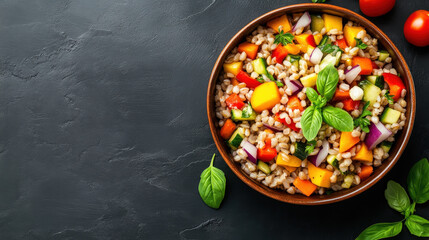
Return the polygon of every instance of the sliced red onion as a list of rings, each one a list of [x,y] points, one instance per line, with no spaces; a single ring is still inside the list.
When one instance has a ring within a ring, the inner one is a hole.
[[[277,127],[271,126],[265,123],[263,125],[267,128],[275,132],[282,132],[284,129]]]
[[[315,64],[315,65],[320,63],[323,57],[323,53],[317,46],[312,52],[310,56],[310,62],[314,64]]]
[[[345,73],[345,80],[350,84],[354,81],[361,71],[361,67],[358,65],[357,65],[353,67],[349,70],[346,70]]]
[[[247,141],[243,141],[242,146],[243,150],[246,152],[248,156],[248,160],[249,160],[255,164],[257,163],[257,148],[252,144]]]
[[[311,22],[311,17],[309,13],[307,12],[305,12],[298,21],[295,25],[292,30],[294,32],[300,28],[303,28],[309,26]]]
[[[295,80],[286,80],[285,82],[288,88],[291,89],[292,93],[293,94],[294,94],[302,90],[303,88],[303,86],[299,81]]]
[[[321,147],[319,151],[316,155],[310,156],[307,159],[311,162],[317,167],[319,166],[328,155],[329,146],[329,142],[326,140],[324,140]]]
[[[375,148],[378,144],[382,142],[391,136],[392,132],[387,129],[381,122],[376,123],[378,124],[371,123],[370,127],[369,128],[369,132],[366,136],[365,139],[365,143],[367,147],[371,150]]]

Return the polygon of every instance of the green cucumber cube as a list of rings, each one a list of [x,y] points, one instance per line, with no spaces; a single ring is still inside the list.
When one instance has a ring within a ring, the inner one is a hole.
[[[389,107],[387,107],[384,111],[380,119],[383,124],[390,124],[397,123],[401,115],[401,112],[393,109]]]
[[[236,130],[228,141],[228,145],[232,148],[230,149],[236,150],[240,145],[245,136],[243,128],[238,128]]]

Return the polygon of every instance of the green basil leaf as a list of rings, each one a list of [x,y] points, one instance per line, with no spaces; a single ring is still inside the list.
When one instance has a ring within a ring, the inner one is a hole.
[[[412,215],[406,220],[405,224],[409,230],[411,234],[412,234],[419,237],[429,237],[429,221],[417,215]]]
[[[325,97],[327,101],[331,100],[335,93],[339,78],[338,72],[336,68],[331,64],[330,64],[321,71],[319,72],[316,83],[317,89],[320,94],[320,95]]]
[[[312,105],[305,110],[301,118],[301,124],[303,132],[304,137],[309,141],[313,140],[317,135],[322,123],[322,115],[319,109]]]
[[[213,166],[213,162],[215,157],[215,153],[212,158],[210,166],[203,171],[200,177],[200,181],[198,187],[199,193],[203,201],[210,207],[217,209],[220,205],[225,195],[226,183],[226,179],[223,171]]]
[[[343,110],[342,109],[331,106],[327,106],[322,109],[322,111],[323,121],[334,128],[340,131],[345,132],[351,132],[353,129],[353,119],[350,115],[350,114]]]
[[[309,100],[313,103],[317,100],[319,96],[316,91],[317,90],[315,90],[312,88],[307,88],[306,90],[306,94]]]
[[[402,230],[402,222],[400,221],[401,222],[385,223],[379,223],[372,225],[363,231],[356,239],[357,240],[374,240],[392,237],[398,235]]]
[[[429,200],[429,161],[425,158],[422,159],[413,166],[410,171],[407,178],[408,190],[411,198],[416,202],[420,204],[424,203]]]
[[[404,214],[406,210],[410,207],[410,201],[408,196],[404,188],[399,184],[391,180],[390,180],[387,185],[387,189],[385,191],[385,197],[387,201],[389,206],[393,209],[399,212]]]

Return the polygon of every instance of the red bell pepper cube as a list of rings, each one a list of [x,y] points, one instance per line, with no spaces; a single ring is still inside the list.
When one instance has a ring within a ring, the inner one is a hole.
[[[271,145],[271,139],[268,138],[265,143],[265,146],[262,148],[258,148],[257,151],[257,159],[258,159],[264,162],[268,162],[274,159],[277,155],[277,153],[276,148],[272,148]]]
[[[287,103],[287,107],[288,107],[293,110],[298,109],[302,112],[303,110],[304,112],[304,109],[301,104],[301,100],[295,95],[290,97]]]
[[[336,101],[340,101],[345,100],[350,98],[349,91],[345,91],[341,90],[338,88],[337,88],[333,98],[332,100],[335,102]]]
[[[277,48],[273,50],[272,57],[273,59],[275,56],[277,64],[278,63],[282,63],[284,59],[285,59],[288,54],[288,53],[285,47],[281,44],[280,44],[276,47]]]
[[[251,78],[247,73],[242,70],[240,70],[240,72],[236,75],[236,79],[240,82],[241,82],[245,83],[247,87],[251,88],[255,88],[261,84],[260,82],[255,79]]]
[[[346,38],[341,38],[343,39],[338,39],[333,43],[342,49],[343,50],[348,47],[347,43],[345,39]]]
[[[396,75],[389,73],[383,73],[384,81],[388,84],[389,88],[390,95],[393,95],[393,100],[397,101],[401,96],[402,90],[405,89],[405,86],[401,78]]]
[[[245,104],[244,103],[241,99],[237,94],[233,94],[229,96],[225,101],[228,107],[228,108],[233,109],[239,109],[241,110]]]
[[[343,100],[342,102],[344,106],[343,109],[349,112],[354,110],[359,109],[359,107],[360,101],[355,101],[350,98],[350,99]]]
[[[300,129],[296,127],[296,124],[295,123],[291,121],[291,122],[289,125],[284,118],[280,118],[280,113],[277,113],[274,118],[276,122],[277,121],[280,122],[287,127],[293,130],[294,131],[299,133],[300,131]]]

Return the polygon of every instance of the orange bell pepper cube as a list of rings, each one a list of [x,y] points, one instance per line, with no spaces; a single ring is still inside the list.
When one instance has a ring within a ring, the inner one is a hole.
[[[389,85],[389,89],[390,95],[393,95],[392,99],[393,98],[396,102],[401,96],[402,90],[405,89],[405,86],[401,79],[401,78],[396,75],[389,73],[383,73],[384,81]]]
[[[231,109],[242,109],[244,105],[244,103],[241,99],[237,94],[231,94],[225,101],[227,106]]]
[[[287,103],[287,107],[293,110],[298,109],[302,112],[303,110],[304,112],[304,109],[301,104],[301,100],[295,95],[291,97],[290,97]]]
[[[310,181],[308,180],[302,180],[298,177],[296,177],[293,183],[293,185],[301,191],[304,195],[309,196],[317,189],[317,186]]]
[[[242,70],[241,69],[237,75],[236,74],[236,79],[240,82],[241,82],[245,83],[247,87],[251,88],[255,88],[260,85],[261,85],[261,83],[255,79],[251,78],[247,73]]]
[[[341,135],[340,139],[340,143],[339,152],[342,153],[348,150],[358,143],[360,140],[360,138],[358,137],[353,137],[351,134],[351,132],[342,132]]]
[[[341,90],[338,88],[337,88],[333,98],[334,103],[336,101],[340,101],[348,99],[350,99],[349,91],[345,91]]]
[[[356,101],[355,101],[350,98],[348,99],[342,101],[342,102],[344,106],[343,105],[343,109],[349,112],[355,110],[359,108],[360,100]]]
[[[287,44],[285,47],[288,52],[288,53],[296,55],[297,54],[301,51],[300,47],[296,46],[298,45],[292,44]]]
[[[371,166],[363,165],[361,168],[361,172],[357,175],[360,177],[361,181],[362,181],[368,178],[373,172],[373,167]]]
[[[253,59],[255,59],[257,55],[259,47],[258,45],[252,43],[246,42],[242,42],[244,43],[239,44],[238,48],[238,52],[243,53],[241,52],[246,52],[248,58]]]
[[[233,78],[231,82],[231,83],[233,86],[237,86],[239,83],[237,79],[235,78]]]
[[[221,137],[226,140],[227,139],[229,139],[232,135],[236,128],[236,124],[230,119],[227,119],[221,129],[220,132]]]
[[[334,42],[334,44],[341,48],[343,50],[348,47],[347,43],[345,39],[346,38],[341,38],[343,39],[336,39],[338,40]]]
[[[268,162],[274,159],[277,155],[277,153],[276,148],[272,148],[271,145],[271,139],[268,138],[264,147],[262,148],[258,148],[257,151],[257,159],[258,159],[264,162]]]
[[[294,131],[299,133],[300,131],[300,129],[296,127],[296,124],[295,123],[291,121],[291,122],[289,125],[284,118],[280,118],[280,114],[278,113],[276,113],[275,118],[274,116],[275,121],[281,122],[282,124],[291,129]]]
[[[276,58],[276,62],[278,63],[282,63],[285,58],[288,54],[288,52],[285,47],[281,44],[280,44],[275,48],[277,49],[274,49],[272,54],[272,58]]]
[[[354,66],[359,65],[361,68],[361,73],[360,71],[359,75],[371,75],[373,70],[372,61],[368,58],[356,56],[357,57],[353,57],[352,62],[352,66]]]

